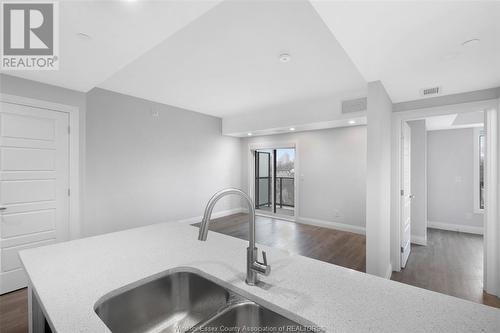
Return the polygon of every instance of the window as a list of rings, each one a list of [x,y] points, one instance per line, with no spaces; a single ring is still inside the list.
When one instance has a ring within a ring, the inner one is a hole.
[[[477,213],[482,213],[484,209],[485,205],[485,193],[484,189],[485,179],[485,135],[483,129],[477,128],[474,132],[474,196],[474,211]]]
[[[478,142],[479,146],[479,207],[481,210],[484,209],[484,176],[485,144],[485,136],[483,132],[484,131],[481,131]]]

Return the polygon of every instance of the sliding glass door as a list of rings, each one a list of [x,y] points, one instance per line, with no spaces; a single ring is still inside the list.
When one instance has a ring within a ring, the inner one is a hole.
[[[257,210],[266,213],[270,213],[289,216],[294,216],[295,198],[295,148],[277,148],[275,149],[269,149],[257,150],[255,153],[255,205]]]

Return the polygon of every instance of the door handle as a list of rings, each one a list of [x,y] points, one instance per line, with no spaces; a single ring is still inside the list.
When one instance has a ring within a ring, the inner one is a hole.
[[[415,195],[411,194],[412,195],[409,195],[410,200],[411,199],[415,198]]]

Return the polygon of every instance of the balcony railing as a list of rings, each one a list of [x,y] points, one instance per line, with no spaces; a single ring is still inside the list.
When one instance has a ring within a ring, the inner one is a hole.
[[[276,205],[283,209],[283,206],[288,207],[294,207],[294,193],[295,195],[294,186],[294,177],[276,177]]]
[[[295,193],[294,188],[294,177],[276,177],[276,185],[275,189],[276,199],[276,207],[282,208],[285,207],[294,207],[294,197]],[[272,187],[271,181],[272,177],[258,177],[258,188],[255,190],[259,192],[259,202],[256,202],[256,209],[264,206],[271,207],[272,204],[271,199],[271,194],[270,190]]]

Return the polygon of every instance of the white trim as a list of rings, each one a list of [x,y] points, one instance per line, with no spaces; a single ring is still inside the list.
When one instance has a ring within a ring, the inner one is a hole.
[[[68,113],[69,119],[69,124],[71,131],[69,138],[69,185],[71,193],[69,200],[69,212],[70,216],[69,227],[69,239],[75,239],[81,237],[80,210],[80,175],[79,152],[80,147],[79,124],[79,108],[75,106],[66,105],[52,102],[8,94],[0,93],[0,101],[8,103],[16,104]]]
[[[489,293],[500,296],[500,228],[498,224],[499,184],[498,155],[499,145],[499,124],[498,110],[490,109],[485,112],[486,153],[485,156],[485,202],[484,225],[484,267],[483,282],[484,290]]]
[[[427,241],[426,237],[418,236],[411,235],[411,243],[419,245],[425,246],[427,245]]]
[[[304,224],[312,225],[332,229],[348,232],[365,235],[365,229],[364,227],[347,224],[336,222],[317,219],[301,217],[296,218],[296,222]]]
[[[403,119],[407,121],[412,120],[416,120],[426,118],[432,116],[436,116],[452,114],[458,114],[471,112],[476,111],[483,111],[489,109],[496,109],[497,105],[497,99],[489,99],[481,101],[464,103],[453,104],[433,107],[402,111],[393,112],[393,117]]]
[[[500,87],[495,87],[486,89],[467,92],[447,95],[428,98],[396,103],[393,104],[393,108],[394,112],[403,112],[407,110],[413,110],[422,108],[426,108],[442,106],[465,103],[477,101],[482,101],[494,99],[500,97]]]
[[[294,141],[268,141],[270,142],[256,143],[249,143],[247,147],[251,150],[266,149],[277,149],[294,148],[298,142]]]
[[[389,264],[386,271],[385,276],[385,278],[390,280],[392,275],[392,266],[390,262]]]
[[[215,212],[211,215],[211,219],[214,219],[223,217],[239,213],[246,213],[247,209],[240,207],[238,208],[237,208],[226,210]],[[195,216],[197,217],[184,218],[184,219],[169,221],[170,222],[174,222],[186,224],[190,224],[197,223],[201,222],[203,216]]]
[[[452,231],[461,232],[465,233],[478,234],[483,235],[483,227],[468,226],[464,225],[454,224],[442,222],[432,221],[428,221],[427,224],[428,228],[431,228]]]
[[[391,146],[392,162],[391,167],[392,173],[391,186],[391,264],[396,271],[399,271],[400,263],[400,208],[401,168],[401,130],[403,121],[417,120],[426,118],[432,116],[451,114],[459,114],[474,111],[485,111],[491,109],[496,109],[498,103],[498,99],[491,99],[482,101],[449,105],[397,112],[393,112],[392,117],[392,142]]]
[[[480,163],[479,138],[482,132],[484,131],[482,127],[480,128],[474,128],[473,131],[473,209],[474,213],[479,214],[483,214],[485,210],[480,208],[480,197],[479,184],[480,170],[479,165]]]
[[[255,150],[262,149],[270,149],[291,148],[295,148],[295,156],[294,167],[295,171],[294,182],[294,215],[293,217],[296,221],[299,215],[300,200],[299,196],[300,180],[300,151],[298,142],[294,140],[295,141],[272,141],[260,143],[249,143],[247,150],[247,157],[248,173],[247,177],[248,185],[248,194],[253,200],[255,197],[255,156]],[[272,217],[280,218],[282,217],[274,214],[267,217]]]

